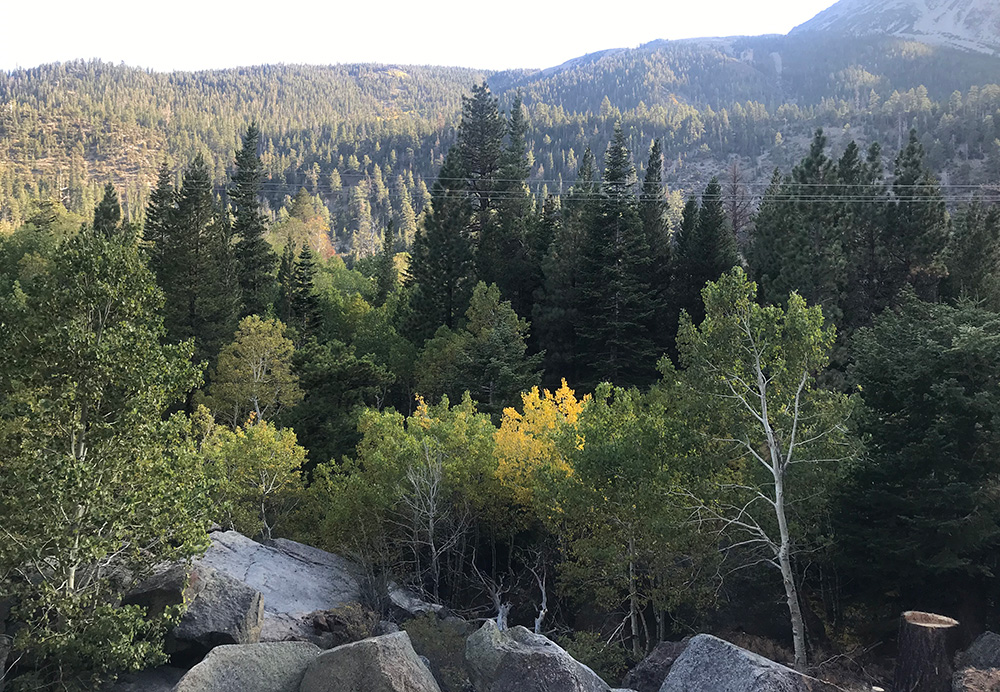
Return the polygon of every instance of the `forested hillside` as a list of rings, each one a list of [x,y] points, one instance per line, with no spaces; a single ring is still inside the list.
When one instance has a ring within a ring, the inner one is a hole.
[[[641,157],[651,138],[660,138],[667,162],[666,181],[684,194],[699,189],[737,155],[759,198],[774,165],[788,165],[805,151],[813,129],[822,125],[834,143],[882,141],[888,154],[901,148],[910,127],[918,128],[933,170],[958,194],[991,180],[1000,169],[997,58],[895,39],[779,36],[652,43],[637,49],[605,51],[545,70],[492,73],[456,68],[362,65],[327,67],[275,66],[193,73],[160,74],[91,61],[47,66],[0,75],[0,225],[9,230],[30,216],[32,199],[57,199],[71,212],[88,216],[106,181],[121,188],[126,217],[139,221],[160,164],[165,160],[174,175],[198,154],[204,155],[217,186],[224,182],[239,133],[253,119],[261,126],[268,214],[275,218],[301,188],[317,197],[338,250],[371,255],[381,228],[394,220],[401,247],[413,238],[407,205],[418,215],[428,200],[427,189],[455,136],[461,94],[486,77],[506,110],[519,90],[526,106],[530,183],[537,195],[566,191],[587,146],[600,155],[616,121],[622,120],[633,156]]]
[[[890,41],[822,45],[767,37],[664,44],[594,55],[549,71],[504,73],[393,67],[269,68],[163,76],[94,62],[3,74],[2,168],[4,224],[0,240],[0,676],[15,689],[90,690],[115,674],[165,662],[181,607],[151,608],[130,601],[131,590],[162,563],[200,554],[213,524],[262,540],[285,536],[351,558],[361,576],[364,608],[377,621],[390,617],[389,584],[401,584],[467,618],[534,626],[613,682],[661,641],[703,630],[750,638],[796,668],[861,686],[884,685],[900,611],[921,609],[956,618],[963,643],[1000,621],[1000,203],[1000,85],[984,83],[994,59]],[[460,663],[441,683],[446,692],[468,689]]]

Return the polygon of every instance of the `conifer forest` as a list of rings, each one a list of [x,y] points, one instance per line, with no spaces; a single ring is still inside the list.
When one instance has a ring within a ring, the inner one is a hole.
[[[200,555],[214,526],[262,541],[286,537],[351,559],[365,571],[366,608],[379,612],[391,581],[468,619],[493,617],[546,634],[615,686],[659,642],[708,631],[769,643],[796,669],[876,682],[894,650],[900,612],[917,610],[954,617],[965,644],[1000,622],[1000,60],[904,40],[765,36],[704,43],[677,41],[593,54],[552,69],[503,71],[386,65],[276,66],[168,74],[89,60],[0,72],[0,689],[89,690],[115,675],[165,663],[164,638],[181,611],[129,604],[127,591],[159,564]]]

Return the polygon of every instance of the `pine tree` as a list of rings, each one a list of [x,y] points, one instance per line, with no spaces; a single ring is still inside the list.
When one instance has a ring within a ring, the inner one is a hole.
[[[102,200],[95,208],[93,226],[94,230],[107,238],[111,238],[120,231],[121,219],[121,208],[117,192],[111,183],[106,183]]]
[[[899,287],[908,282],[912,284],[920,297],[927,300],[935,300],[938,294],[938,285],[945,272],[941,258],[949,233],[948,213],[938,184],[924,163],[924,151],[915,130],[911,130],[908,144],[896,157],[892,189],[894,201],[889,210],[889,221],[895,253],[895,282]]]
[[[294,290],[295,262],[295,250],[290,237],[286,242],[281,256],[277,275],[278,291],[278,298],[275,306],[278,317],[286,326],[290,324],[292,313],[292,297]]]
[[[840,194],[846,201],[839,204],[842,243],[846,261],[846,282],[841,312],[843,316],[840,331],[847,337],[857,328],[870,325],[873,318],[892,303],[898,288],[892,278],[892,242],[887,222],[885,202],[887,198],[880,144],[874,143],[870,146],[865,159],[861,159],[860,151],[852,141],[837,164],[838,179],[842,185]]]
[[[589,146],[581,157],[576,182],[570,191],[561,215],[557,216],[546,215],[546,222],[552,226],[552,238],[542,266],[544,277],[542,294],[533,311],[535,331],[540,349],[545,353],[546,384],[556,387],[562,378],[575,383],[580,381],[583,372],[575,326],[579,323],[580,289],[587,221],[590,217],[596,188],[593,156]]]
[[[751,241],[748,259],[751,276],[758,286],[758,299],[764,304],[781,303],[793,289],[788,286],[788,280],[782,273],[786,258],[785,253],[794,232],[794,207],[788,199],[788,189],[780,170],[775,168],[754,220],[754,231]]]
[[[168,197],[169,188],[156,195],[156,206],[151,205],[150,219],[154,221],[153,234],[159,238],[152,254],[152,264],[165,295],[164,320],[168,338],[173,341],[195,338],[195,359],[213,361],[222,345],[228,342],[235,331],[240,300],[239,286],[232,254],[230,229],[213,199],[212,185],[204,158],[200,154],[186,170],[175,209],[161,207],[162,201]]]
[[[790,192],[795,198],[794,235],[789,239],[784,260],[783,273],[789,277],[787,289],[797,291],[811,304],[819,304],[829,319],[838,323],[842,316],[840,310],[840,296],[845,280],[846,263],[843,251],[841,233],[837,220],[837,203],[834,199],[838,181],[836,163],[825,154],[827,139],[820,128],[815,134],[809,153],[792,171]]]
[[[948,274],[942,285],[942,295],[952,301],[957,301],[964,297],[979,301],[985,308],[996,311],[1000,309],[1000,206],[993,204],[988,206],[980,201],[974,201],[965,207],[957,218],[955,229],[944,254],[944,261],[948,269]]]
[[[496,284],[505,298],[509,299],[518,315],[529,316],[532,312],[535,294],[542,284],[541,260],[547,247],[539,254],[533,251],[532,238],[537,222],[533,207],[534,202],[527,185],[530,170],[527,158],[526,132],[527,128],[520,92],[515,97],[506,126],[508,142],[503,151],[497,185],[496,216],[487,233],[479,241],[479,275],[481,280]]]
[[[704,319],[704,307],[700,291],[708,281],[714,281],[739,263],[736,247],[736,241],[724,209],[721,186],[717,178],[712,178],[704,191],[700,208],[689,202],[685,209],[681,232],[676,251],[676,260],[673,265],[673,302],[677,310],[685,310],[695,324]]]
[[[260,209],[260,200],[263,171],[258,153],[260,133],[256,123],[251,123],[243,139],[243,144],[236,157],[236,167],[229,195],[233,208],[234,221],[232,230],[236,240],[235,255],[243,301],[240,317],[252,314],[265,315],[274,303],[276,286],[272,274],[278,259],[265,238],[267,230],[266,220]]]
[[[318,296],[315,289],[315,280],[317,269],[314,255],[309,246],[305,244],[299,253],[294,269],[290,302],[292,324],[299,330],[299,343],[309,336],[314,336],[319,329],[321,316]]]
[[[398,276],[395,264],[394,239],[393,229],[391,225],[383,231],[382,250],[378,258],[375,277],[376,285],[376,291],[373,303],[377,308],[384,305],[388,297],[397,288]]]
[[[152,192],[146,211],[142,237],[149,246],[151,268],[155,270],[159,285],[163,284],[162,272],[167,272],[166,264],[169,258],[167,252],[172,236],[173,215],[176,213],[177,197],[166,162],[163,162],[158,171],[157,183]]]
[[[667,303],[669,299],[671,250],[670,230],[667,219],[667,201],[664,195],[662,176],[663,158],[660,140],[655,138],[651,145],[644,178],[639,206],[642,222],[650,257],[648,281],[655,304],[650,326],[651,331],[657,350],[666,351],[672,336],[667,311]]]
[[[421,342],[432,335],[442,325],[454,329],[467,309],[474,282],[473,248],[469,235],[469,223],[472,211],[463,181],[459,148],[453,147],[448,153],[433,191],[431,209],[425,219],[424,228],[418,230],[414,243],[406,285],[412,286],[411,301],[412,316],[410,331],[416,342]]]
[[[466,180],[468,190],[472,197],[473,215],[471,220],[473,233],[483,233],[485,228],[492,223],[491,215],[499,175],[504,158],[503,143],[505,124],[500,114],[497,100],[492,94],[485,80],[481,85],[474,85],[471,97],[463,97],[462,120],[458,130],[457,145],[461,166],[453,166],[451,173]]]
[[[588,228],[583,250],[583,272],[580,284],[579,320],[576,331],[583,361],[587,367],[587,378],[591,387],[605,380],[624,386],[646,383],[652,379],[657,355],[650,333],[650,321],[656,306],[654,294],[649,284],[650,253],[634,193],[636,178],[620,122],[605,156],[605,170],[597,212]]]

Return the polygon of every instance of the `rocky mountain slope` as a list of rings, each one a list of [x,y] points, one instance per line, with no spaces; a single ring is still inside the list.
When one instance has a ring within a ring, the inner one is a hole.
[[[809,21],[793,29],[791,35],[819,33],[833,33],[860,36],[885,35],[911,39],[934,45],[941,45],[994,55],[1000,53],[1000,4],[994,0],[842,0]]]

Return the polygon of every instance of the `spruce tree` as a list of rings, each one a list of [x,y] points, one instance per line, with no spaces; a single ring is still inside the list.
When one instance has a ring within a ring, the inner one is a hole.
[[[309,246],[305,245],[301,250],[296,261],[293,275],[290,302],[291,322],[297,329],[299,333],[298,343],[302,343],[308,336],[315,336],[319,328],[321,315],[319,301],[315,288],[315,280],[317,269],[315,257]]]
[[[912,284],[918,295],[925,300],[935,300],[938,295],[938,284],[946,272],[940,256],[947,242],[949,231],[948,213],[937,182],[926,167],[923,149],[915,130],[911,130],[908,143],[896,158],[892,189],[894,202],[889,209],[889,223],[893,242],[896,285]]]
[[[93,226],[94,230],[109,239],[120,232],[121,220],[121,208],[117,191],[111,183],[106,183],[102,200],[95,208]]]
[[[643,384],[652,380],[657,353],[650,332],[650,320],[656,307],[655,296],[649,284],[650,254],[635,195],[635,170],[631,163],[623,129],[618,123],[605,157],[605,171],[596,213],[588,228],[583,250],[583,271],[580,284],[577,332],[583,362],[587,367],[585,380],[591,387],[605,380],[624,386]]]
[[[244,137],[242,146],[237,154],[229,197],[233,207],[233,226],[232,231],[236,241],[235,254],[243,303],[240,316],[252,314],[264,315],[272,308],[275,298],[275,281],[272,275],[278,258],[264,237],[267,231],[266,220],[260,209],[260,199],[263,171],[258,152],[260,133],[256,123],[251,123]]]
[[[739,263],[735,237],[725,212],[719,180],[713,177],[706,187],[700,207],[695,215],[695,205],[690,201],[685,208],[681,232],[676,251],[676,260],[673,265],[673,299],[676,309],[686,311],[694,324],[704,319],[704,307],[700,291],[708,281],[714,281]]]
[[[846,263],[846,281],[843,294],[841,332],[848,337],[856,328],[871,325],[872,318],[891,304],[898,289],[892,278],[892,241],[887,223],[885,202],[888,201],[880,145],[873,142],[864,159],[854,142],[848,145],[837,166],[838,179],[841,185],[839,194],[844,200],[839,205],[841,234]]]
[[[788,278],[783,275],[788,245],[795,231],[794,216],[794,207],[788,198],[789,192],[788,187],[779,169],[775,168],[754,220],[754,230],[751,240],[748,258],[751,276],[758,286],[758,299],[764,304],[780,303],[787,298],[790,291]]]
[[[448,153],[433,189],[431,208],[425,219],[424,227],[419,229],[414,242],[406,285],[412,286],[410,331],[415,341],[419,343],[428,338],[441,326],[455,328],[467,309],[475,278],[472,243],[469,234],[469,223],[472,210],[463,181],[460,153],[458,147],[453,147]]]
[[[650,256],[648,281],[655,304],[651,319],[650,330],[658,351],[666,352],[672,336],[667,311],[667,304],[669,300],[671,249],[670,231],[667,219],[667,201],[664,195],[662,176],[663,158],[660,140],[654,139],[651,145],[643,182],[639,208]]]
[[[376,291],[373,303],[377,308],[384,305],[389,295],[396,289],[398,278],[395,262],[394,241],[393,228],[391,224],[383,231],[382,250],[377,260],[375,277]]]
[[[165,295],[164,320],[168,338],[173,341],[195,338],[195,360],[213,361],[221,347],[231,339],[236,327],[240,295],[230,241],[230,229],[214,200],[211,179],[204,159],[200,154],[186,170],[175,208],[166,207],[168,213],[160,206],[170,189],[155,194],[151,206],[154,236],[159,235],[152,257],[152,264]]]
[[[534,331],[537,335],[539,347],[545,354],[546,386],[557,387],[562,378],[574,383],[581,381],[583,371],[576,332],[579,316],[584,245],[596,187],[593,154],[588,146],[581,158],[576,181],[570,191],[561,215],[546,215],[546,223],[551,224],[552,239],[542,265],[544,280],[541,296],[534,309]]]

